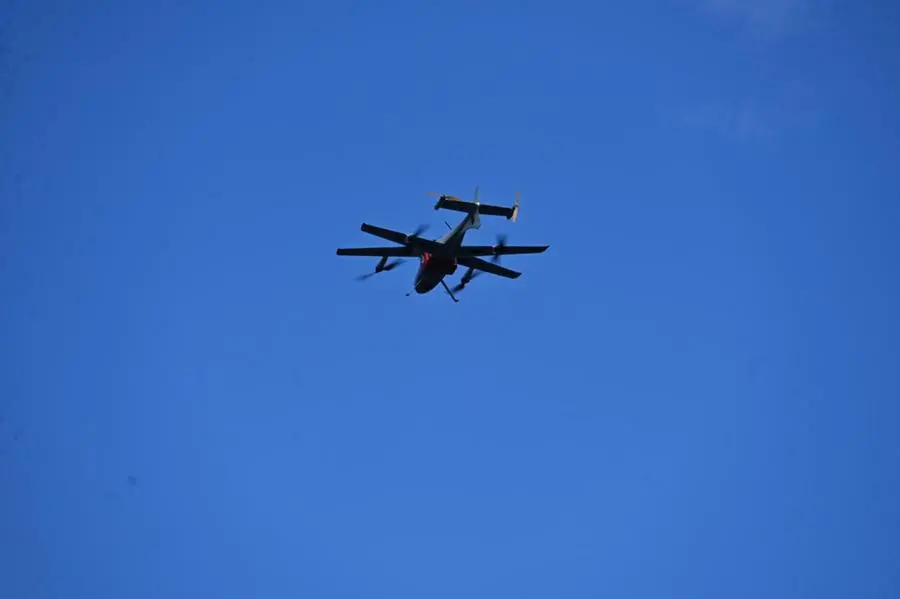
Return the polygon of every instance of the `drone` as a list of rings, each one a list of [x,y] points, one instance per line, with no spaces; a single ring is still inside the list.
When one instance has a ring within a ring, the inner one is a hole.
[[[467,232],[481,227],[481,215],[504,217],[514,223],[519,215],[520,193],[516,194],[515,202],[511,207],[480,203],[479,188],[476,186],[473,201],[467,201],[450,195],[431,193],[438,198],[433,210],[442,209],[465,213],[465,217],[454,227],[445,222],[449,231],[440,238],[428,239],[421,236],[428,226],[421,226],[411,233],[406,233],[363,223],[360,231],[399,245],[390,247],[337,248],[336,254],[340,256],[365,256],[380,257],[374,271],[360,276],[358,280],[365,280],[375,274],[392,270],[403,262],[403,258],[418,258],[419,266],[415,276],[413,290],[405,295],[429,293],[440,284],[454,302],[459,302],[454,294],[462,291],[478,274],[487,273],[511,279],[517,279],[522,273],[500,266],[498,261],[502,255],[544,253],[550,245],[534,246],[508,246],[506,236],[498,236],[496,245],[462,245]],[[444,278],[454,274],[460,265],[467,268],[457,285],[451,289]],[[483,260],[482,256],[491,256],[491,261]],[[388,258],[400,258],[389,263]]]

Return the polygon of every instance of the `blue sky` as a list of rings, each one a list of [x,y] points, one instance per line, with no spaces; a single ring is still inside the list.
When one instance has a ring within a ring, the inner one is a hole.
[[[0,398],[0,595],[12,598],[346,597],[894,598],[900,595],[900,411],[898,247],[900,216],[900,4],[889,2],[702,0],[590,2],[210,2],[5,2],[0,10],[0,183],[3,272]],[[434,213],[427,190],[469,196],[478,184],[484,201],[506,204],[522,192],[520,221],[487,218],[474,243],[508,232],[511,243],[552,244],[547,254],[504,259],[522,278],[479,277],[453,303],[439,291],[407,299],[415,264],[356,283],[376,259],[336,257],[337,246],[370,245],[361,221],[406,231],[428,222],[435,237],[460,215]]]

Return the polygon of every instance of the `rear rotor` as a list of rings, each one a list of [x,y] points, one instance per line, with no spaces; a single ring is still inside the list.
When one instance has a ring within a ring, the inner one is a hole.
[[[455,196],[450,195],[442,193],[434,192],[426,192],[426,195],[438,198],[439,202],[446,200],[458,201],[462,201],[461,199]]]

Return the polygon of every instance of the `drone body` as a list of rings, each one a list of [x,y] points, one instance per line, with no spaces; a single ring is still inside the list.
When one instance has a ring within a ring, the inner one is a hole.
[[[399,261],[387,263],[389,257],[404,258],[418,257],[419,266],[415,276],[413,290],[416,294],[426,294],[441,284],[454,302],[458,301],[453,293],[460,291],[478,274],[484,272],[512,279],[518,278],[522,273],[499,266],[498,261],[501,255],[543,253],[550,246],[508,246],[501,237],[496,245],[463,245],[466,233],[481,226],[480,215],[503,216],[515,222],[519,209],[519,195],[512,207],[508,207],[479,203],[477,186],[474,201],[469,202],[441,194],[433,209],[446,209],[465,213],[463,220],[440,238],[432,240],[420,236],[426,227],[421,227],[414,233],[408,234],[363,223],[361,231],[397,244],[392,247],[339,248],[336,253],[345,256],[376,256],[381,257],[373,272],[360,278],[365,278],[377,273],[391,270],[398,265]],[[458,285],[451,291],[444,278],[455,273],[460,265],[467,268]],[[483,260],[480,256],[492,256],[492,261]]]

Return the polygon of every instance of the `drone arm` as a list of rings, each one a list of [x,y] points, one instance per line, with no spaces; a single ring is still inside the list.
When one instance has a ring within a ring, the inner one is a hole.
[[[338,248],[335,254],[343,256],[361,256],[384,257],[409,257],[413,255],[411,249],[407,247],[363,247],[359,248]]]
[[[511,246],[507,245],[489,246],[476,246],[461,246],[458,251],[458,255],[463,256],[489,256],[502,255],[525,254],[534,254],[546,252],[550,245],[540,246]]]

